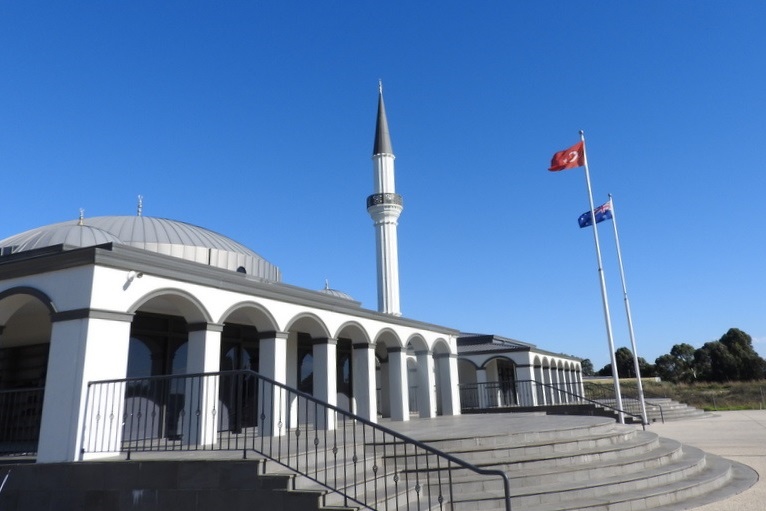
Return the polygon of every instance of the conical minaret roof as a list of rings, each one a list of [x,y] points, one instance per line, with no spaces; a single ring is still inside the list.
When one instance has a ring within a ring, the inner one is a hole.
[[[393,154],[393,152],[388,125],[383,98],[382,83],[379,83],[379,95],[376,130],[373,151],[373,155],[382,154]]]

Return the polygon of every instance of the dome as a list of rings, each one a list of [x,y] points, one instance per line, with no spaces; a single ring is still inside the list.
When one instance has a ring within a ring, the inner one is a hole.
[[[13,253],[26,251],[61,244],[78,247],[91,246],[109,243],[121,244],[120,239],[109,232],[89,225],[81,225],[76,223],[58,224],[40,229],[36,229],[8,238],[0,243],[0,252],[5,253],[6,247]]]
[[[329,288],[329,283],[327,280],[324,288],[319,291],[320,292],[333,297],[353,301],[357,301],[353,297],[341,291]]]
[[[280,281],[279,269],[243,245],[227,237],[207,229],[179,221],[143,216],[102,216],[53,224],[28,231],[0,241],[0,253],[4,254],[20,252],[60,244],[76,247],[87,247],[111,242],[117,245],[124,245],[252,275],[272,281]]]

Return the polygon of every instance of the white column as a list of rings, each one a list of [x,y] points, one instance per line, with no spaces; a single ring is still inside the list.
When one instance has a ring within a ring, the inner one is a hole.
[[[409,401],[407,375],[406,353],[404,348],[388,348],[389,368],[390,413],[391,420],[398,421],[409,421]]]
[[[286,402],[287,397],[282,388],[266,382],[261,382],[265,387],[258,391],[260,401],[258,415],[259,431],[262,436],[280,436],[284,434],[288,422]],[[269,332],[262,335],[259,341],[259,374],[284,385],[287,381],[287,340],[288,334],[283,332]],[[262,420],[261,415],[266,416]]]
[[[313,390],[314,397],[333,406],[337,405],[337,339],[325,338],[327,339],[315,339],[313,347]],[[318,429],[335,430],[336,414],[323,408],[317,408],[315,418],[315,424]]]
[[[88,382],[125,378],[127,373],[131,314],[84,310],[52,314],[52,329],[37,458],[38,463],[77,461],[81,459],[117,455],[121,448],[125,390],[124,384],[92,387],[88,398]]]
[[[372,422],[377,422],[377,411],[375,355],[374,346],[366,343],[355,343],[352,345],[353,355],[352,365],[353,379],[353,396],[356,403],[356,414]]]
[[[549,368],[551,391],[552,395],[551,404],[560,404],[561,400],[560,399],[559,387],[558,374],[558,370],[554,365]]]
[[[422,418],[436,417],[435,390],[434,359],[430,350],[425,350],[416,352],[416,357],[418,369],[418,393],[419,415]]]
[[[390,388],[390,365],[388,360],[381,360],[379,365],[378,374],[379,380],[378,385],[380,389],[379,405],[381,414],[384,417],[391,417],[390,397],[391,393]]]
[[[545,375],[545,382],[547,385],[545,388],[545,392],[547,396],[547,403],[550,405],[556,405],[556,397],[553,391],[553,375],[552,370],[550,365],[547,367],[543,368],[543,372]]]
[[[541,366],[535,366],[535,391],[538,397],[538,405],[544,405],[548,404],[548,398],[546,389],[543,385],[546,383],[545,378],[545,369]]]
[[[461,414],[461,407],[459,390],[458,367],[458,359],[456,354],[448,354],[436,354],[434,357],[437,364],[439,364],[439,384],[441,388],[441,393],[442,399],[441,406],[443,415],[451,415],[455,416]]]
[[[221,406],[219,406],[219,376],[207,376],[200,379],[187,378],[185,382],[184,402],[185,422],[179,421],[184,442],[193,445],[200,445],[204,446],[213,445],[216,441],[218,430],[217,414],[220,414]],[[224,325],[210,324],[189,324],[187,363],[186,374],[207,373],[217,373],[220,369],[221,333]]]
[[[488,377],[486,368],[477,368],[476,373],[477,386],[479,409],[485,409],[489,407],[488,392],[487,384],[488,382]]]
[[[486,365],[487,381],[490,385],[487,386],[487,405],[490,407],[498,407],[501,402],[501,390],[499,382],[499,374],[497,364],[497,360],[495,360]]]
[[[574,391],[572,383],[572,374],[571,369],[566,369],[564,372],[564,376],[566,384],[565,383],[565,388],[567,392],[566,395],[566,402],[573,402],[573,395]]]
[[[517,391],[519,393],[518,400],[518,404],[522,406],[538,406],[538,400],[537,393],[534,382],[534,366],[528,364],[524,366],[520,364],[516,366],[516,375],[518,379],[516,383]]]

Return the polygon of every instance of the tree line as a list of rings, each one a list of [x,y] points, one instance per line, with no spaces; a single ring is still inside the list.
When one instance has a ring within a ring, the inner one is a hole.
[[[662,380],[676,383],[745,381],[766,379],[766,360],[759,356],[753,348],[751,336],[737,328],[730,328],[719,340],[707,342],[701,348],[696,348],[686,343],[675,344],[668,354],[660,355],[652,365],[640,356],[637,360],[642,377],[652,377],[659,376]],[[619,378],[631,378],[636,377],[632,351],[625,347],[621,347],[615,353],[616,364]],[[590,360],[584,359],[582,365],[584,375],[612,376],[612,363],[595,372]]]

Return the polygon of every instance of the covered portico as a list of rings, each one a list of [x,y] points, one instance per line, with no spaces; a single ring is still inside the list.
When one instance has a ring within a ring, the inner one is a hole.
[[[457,338],[461,400],[464,407],[477,409],[517,406],[531,406],[565,404],[573,401],[576,395],[583,396],[581,359],[569,356],[544,351],[531,344],[495,335],[463,334]]]
[[[45,388],[38,447],[38,463],[79,460],[82,446],[88,382],[135,377],[204,373],[247,368],[376,422],[379,410],[393,420],[409,420],[407,346],[414,346],[418,365],[420,417],[460,414],[457,373],[457,331],[361,308],[359,303],[345,296],[300,288],[246,274],[123,245],[111,244],[75,249],[58,246],[24,252],[0,260],[0,348],[42,353],[36,381]],[[257,426],[277,434],[276,425],[242,410],[214,401],[230,427]],[[378,385],[386,401],[378,403]],[[165,427],[172,431],[172,416]]]

